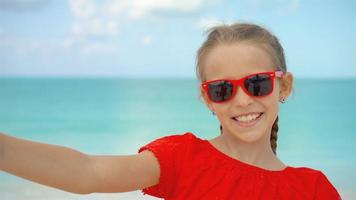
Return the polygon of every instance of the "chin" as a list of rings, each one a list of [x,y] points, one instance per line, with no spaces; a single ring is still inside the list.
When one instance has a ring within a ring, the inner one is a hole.
[[[241,133],[236,135],[235,137],[240,141],[246,143],[255,143],[263,140],[265,136],[266,135],[262,135],[261,132],[257,133],[252,132],[250,133],[245,133],[241,134]]]
[[[235,124],[231,124],[230,128],[228,130],[235,138],[242,142],[250,143],[254,143],[262,140],[268,135],[269,138],[271,127],[268,127],[265,121],[261,121],[259,125],[255,127],[247,127],[242,128],[238,126]]]

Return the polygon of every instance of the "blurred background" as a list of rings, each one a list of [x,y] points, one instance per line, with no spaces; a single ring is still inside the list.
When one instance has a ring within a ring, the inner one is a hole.
[[[353,115],[356,111],[356,38],[356,1],[312,0],[239,0],[235,1],[213,0],[73,0],[66,1],[44,0],[0,0],[0,130],[18,137],[71,147],[90,154],[135,154],[141,146],[159,137],[191,131],[201,138],[209,139],[219,134],[219,123],[198,98],[199,84],[195,77],[195,54],[205,37],[204,32],[211,27],[222,23],[251,22],[264,26],[279,38],[285,50],[288,68],[295,76],[294,93],[280,109],[280,127],[277,152],[282,161],[291,166],[305,166],[319,169],[325,173],[344,199],[356,199],[356,159],[354,155],[356,140],[356,122]],[[40,185],[0,172],[0,199],[157,199],[143,194],[138,191],[119,194],[105,194],[75,195]]]

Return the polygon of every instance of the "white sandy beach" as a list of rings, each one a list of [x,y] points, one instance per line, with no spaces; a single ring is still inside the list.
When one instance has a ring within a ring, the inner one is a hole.
[[[23,199],[30,200],[157,200],[161,198],[152,197],[148,195],[144,195],[141,191],[128,192],[124,193],[104,194],[99,194],[79,195],[66,192],[37,184],[30,182],[25,181],[21,182],[0,182],[0,192],[1,200],[25,200]]]
[[[161,198],[156,198],[148,195],[144,195],[141,191],[128,192],[124,193],[104,194],[99,194],[79,195],[70,193],[44,186],[34,183],[25,181],[21,182],[0,182],[0,192],[1,200],[57,200],[158,200]],[[339,190],[340,194],[343,200],[352,200],[356,199],[356,190],[349,189],[347,190]]]

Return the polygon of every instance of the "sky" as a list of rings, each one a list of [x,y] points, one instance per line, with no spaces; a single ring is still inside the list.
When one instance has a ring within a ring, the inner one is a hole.
[[[339,78],[356,78],[356,0],[237,0],[233,1],[221,0],[76,0],[0,0],[0,76],[41,76],[120,77],[190,78],[195,78],[195,58],[197,50],[206,37],[205,33],[208,28],[222,23],[247,22],[257,23],[267,28],[279,38],[285,50],[288,70],[296,77]]]

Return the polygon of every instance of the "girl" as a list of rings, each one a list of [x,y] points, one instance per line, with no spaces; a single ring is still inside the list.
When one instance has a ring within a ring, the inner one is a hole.
[[[83,194],[98,192],[123,192],[141,189],[146,194],[167,199],[281,199],[317,199],[330,200],[341,199],[337,191],[322,172],[311,168],[286,166],[276,155],[279,102],[283,103],[291,93],[293,82],[293,75],[287,71],[283,49],[277,38],[264,28],[253,24],[232,24],[212,28],[207,39],[197,53],[197,75],[201,85],[201,97],[207,106],[219,120],[221,134],[210,140],[201,139],[190,133],[172,135],[160,138],[140,148],[137,155],[121,156],[97,156],[87,155],[69,148],[22,140],[4,134],[0,134],[0,170],[43,184],[71,192]]]

